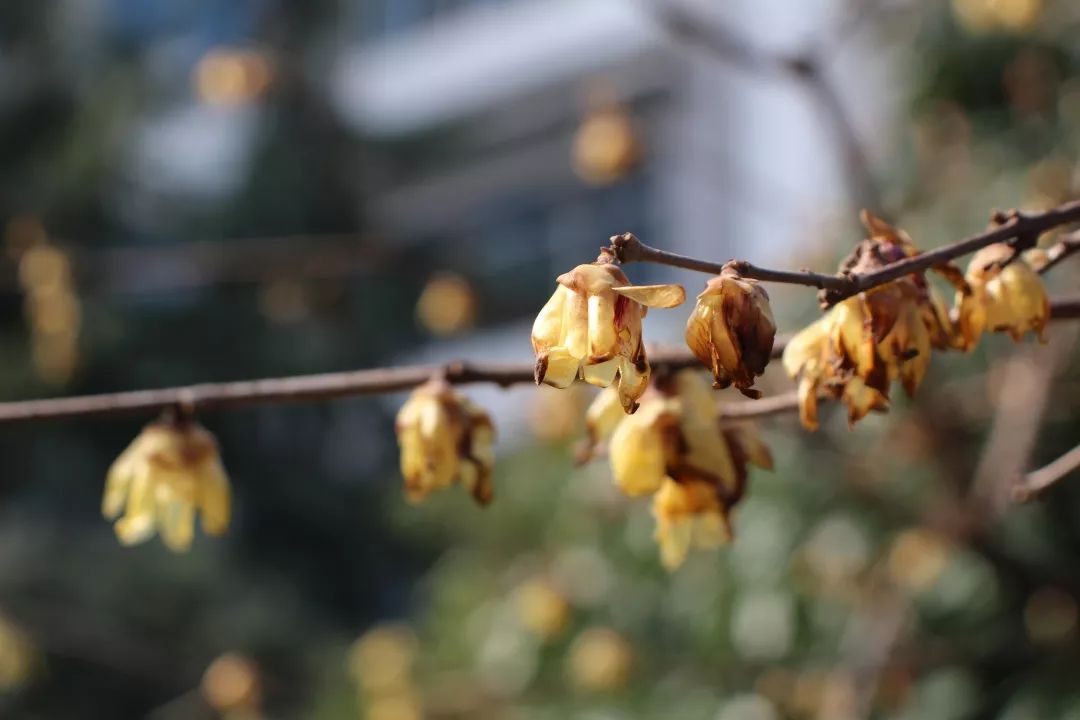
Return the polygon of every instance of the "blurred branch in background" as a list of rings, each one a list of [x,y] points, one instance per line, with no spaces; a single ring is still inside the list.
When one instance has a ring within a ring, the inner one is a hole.
[[[1080,446],[1077,446],[1052,462],[1042,468],[1028,473],[1016,487],[1014,493],[1014,498],[1021,502],[1026,502],[1032,499],[1049,487],[1065,478],[1080,468]]]
[[[173,291],[219,284],[257,283],[286,277],[304,279],[334,279],[366,274],[377,270],[389,261],[388,250],[376,244],[362,242],[363,236],[352,233],[230,239],[219,241],[196,241],[156,247],[126,247],[87,249],[85,243],[60,238],[55,244],[67,254],[82,294],[119,294]],[[19,292],[18,267],[0,267],[0,292]]]
[[[1067,331],[1057,334],[1056,342],[1043,353],[1029,347],[1001,361],[1003,377],[992,427],[971,488],[971,501],[986,513],[988,519],[998,514],[1013,500],[1025,498],[1025,484],[1018,484],[1018,478],[1022,478],[1038,436],[1044,416],[1051,401],[1052,385],[1075,348],[1077,334],[1071,326]]]
[[[712,18],[708,18],[675,0],[641,0],[643,7],[654,16],[663,28],[674,38],[705,49],[718,59],[745,72],[768,78],[792,79],[802,85],[812,98],[836,146],[848,187],[848,194],[855,209],[867,208],[877,213],[882,212],[882,195],[881,190],[848,112],[826,71],[826,51],[833,52],[839,42],[855,33],[860,25],[872,15],[874,2],[860,3],[849,9],[835,31],[806,51],[794,54],[772,53],[753,46],[732,29]]]

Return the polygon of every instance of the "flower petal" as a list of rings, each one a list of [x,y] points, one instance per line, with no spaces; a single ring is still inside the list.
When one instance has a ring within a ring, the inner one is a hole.
[[[682,304],[685,300],[686,295],[685,290],[680,284],[668,284],[664,285],[634,286],[631,285],[613,288],[613,292],[635,301],[647,307],[666,308],[671,308]]]
[[[556,346],[540,356],[537,361],[537,380],[557,388],[565,388],[572,384],[578,376],[581,364],[580,359],[574,356],[563,347]]]

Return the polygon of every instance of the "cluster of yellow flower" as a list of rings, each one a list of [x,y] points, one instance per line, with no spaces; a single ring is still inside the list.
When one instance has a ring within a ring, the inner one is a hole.
[[[142,543],[159,533],[167,546],[176,552],[187,550],[192,544],[196,512],[201,511],[203,531],[211,535],[224,535],[230,522],[231,493],[228,478],[221,462],[217,443],[210,432],[182,414],[171,412],[146,427],[114,463],[107,475],[102,511],[106,519],[116,519],[115,530],[120,542],[127,546]]]
[[[401,452],[401,471],[404,478],[406,495],[410,501],[419,502],[432,492],[457,483],[465,487],[480,505],[487,505],[492,499],[491,475],[494,462],[493,448],[494,426],[488,414],[473,404],[441,378],[435,378],[416,389],[398,413],[395,426]]]
[[[836,304],[824,316],[794,336],[785,349],[782,363],[790,376],[799,380],[800,419],[808,431],[818,428],[817,406],[820,394],[843,400],[852,425],[871,411],[888,409],[890,385],[898,378],[909,396],[918,388],[928,368],[932,349],[971,351],[984,331],[1007,332],[1017,341],[1028,331],[1035,331],[1040,337],[1049,316],[1049,302],[1040,278],[1029,260],[1004,243],[986,247],[973,256],[965,276],[952,264],[934,268],[957,288],[954,312],[950,315],[942,299],[921,274],[906,276],[855,295]],[[865,212],[862,218],[871,236],[862,242],[840,270],[855,274],[868,273],[919,252],[906,233]]]
[[[606,441],[615,482],[628,496],[652,495],[662,560],[668,568],[680,565],[692,546],[715,546],[730,538],[729,512],[744,493],[748,464],[771,469],[771,453],[747,426],[722,426],[710,388],[696,371],[666,372],[654,380],[642,337],[642,320],[649,307],[670,308],[685,302],[685,290],[679,285],[633,286],[608,250],[593,263],[580,265],[558,278],[556,291],[537,316],[532,331],[536,382],[564,389],[579,380],[605,388],[586,413],[589,438],[585,459],[593,457]],[[816,430],[818,397],[831,396],[846,404],[850,423],[888,406],[890,386],[897,379],[911,395],[926,374],[932,349],[972,350],[984,332],[1007,332],[1016,340],[1033,330],[1040,338],[1049,315],[1049,303],[1038,272],[1037,250],[1024,257],[1005,244],[988,246],[974,255],[965,275],[949,263],[935,267],[957,290],[952,313],[920,272],[908,275],[844,299],[791,339],[783,355],[783,367],[798,381],[801,423]],[[148,426],[114,464],[108,475],[103,510],[123,544],[139,544],[159,532],[168,548],[181,552],[191,545],[197,511],[207,534],[219,535],[227,529],[230,512],[230,487],[213,437],[183,412],[172,412]],[[395,424],[407,497],[414,502],[455,483],[464,486],[481,506],[491,502],[494,428],[491,418],[439,376],[416,388],[398,414]],[[686,344],[713,376],[715,388],[734,386],[752,399],[760,396],[752,386],[772,356],[776,327],[765,289],[730,266],[707,283],[686,325]],[[859,276],[920,253],[905,233],[864,212],[868,234],[840,271]]]
[[[745,491],[748,464],[771,470],[772,455],[749,425],[722,426],[707,383],[696,370],[686,370],[656,380],[643,397],[640,408],[633,416],[623,413],[611,388],[601,393],[586,413],[590,442],[587,458],[595,456],[601,443],[607,440],[610,465],[616,485],[629,496],[652,495],[657,538],[663,564],[670,569],[680,566],[692,546],[710,548],[731,540],[729,512]]]

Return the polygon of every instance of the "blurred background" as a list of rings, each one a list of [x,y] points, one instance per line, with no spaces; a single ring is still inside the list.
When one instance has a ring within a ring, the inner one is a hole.
[[[1071,0],[679,0],[44,0],[0,3],[0,399],[10,400],[468,357],[531,361],[528,327],[562,271],[591,259],[610,234],[631,230],[655,246],[704,257],[829,270],[860,236],[857,208],[880,210],[929,248],[982,229],[994,207],[1048,208],[1080,193],[1080,6]],[[1005,507],[1000,489],[1019,472],[1046,463],[1076,443],[1080,392],[1076,328],[1059,323],[1046,346],[992,338],[971,356],[937,356],[919,396],[850,430],[837,411],[811,436],[786,416],[760,423],[778,461],[774,473],[753,472],[730,548],[696,555],[672,575],[659,568],[647,503],[620,497],[603,462],[575,469],[571,457],[588,391],[467,388],[495,417],[500,435],[495,504],[483,511],[457,490],[413,508],[402,499],[392,423],[402,397],[235,410],[201,418],[219,436],[236,495],[232,532],[174,556],[156,542],[124,550],[98,512],[105,470],[149,417],[51,422],[0,427],[0,718],[373,718],[776,720],[780,718],[1080,719],[1080,487],[1066,482],[1033,506]],[[794,330],[817,315],[811,291],[780,286],[771,291],[781,331]],[[649,315],[648,339],[680,343],[686,308]],[[694,295],[706,278],[659,267],[631,266],[635,283],[681,280]],[[1053,295],[1076,287],[1079,267],[1065,262],[1049,278]],[[791,383],[774,367],[763,382],[767,393],[787,391]]]

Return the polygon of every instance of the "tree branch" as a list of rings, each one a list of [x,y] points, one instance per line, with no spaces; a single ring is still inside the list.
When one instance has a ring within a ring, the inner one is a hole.
[[[242,406],[293,403],[383,394],[409,390],[436,376],[442,376],[451,384],[493,384],[503,387],[534,382],[534,368],[532,363],[480,363],[459,361],[441,365],[423,365],[377,368],[345,372],[209,384],[51,399],[0,403],[0,424],[28,421],[160,412],[169,407],[182,405],[197,413]],[[762,400],[726,405],[721,417],[735,419],[769,416],[796,407],[791,396],[784,395]],[[660,347],[650,351],[650,362],[657,372],[699,367],[699,362],[686,348]],[[1051,304],[1051,320],[1080,319],[1080,297],[1055,300]],[[772,353],[774,359],[781,357],[789,336],[776,338]]]
[[[718,274],[726,267],[732,267],[745,277],[780,283],[805,285],[823,289],[845,290],[851,284],[847,277],[839,275],[825,275],[806,271],[794,272],[762,268],[745,261],[732,260],[727,263],[718,263],[690,257],[654,248],[643,243],[633,233],[624,233],[610,238],[611,244],[608,249],[621,263],[648,262],[682,268],[712,274]]]
[[[764,281],[812,286],[823,290],[822,305],[828,307],[846,298],[911,274],[920,273],[992,244],[1012,241],[1017,247],[1033,245],[1040,234],[1055,227],[1080,221],[1080,201],[1074,201],[1040,213],[1023,213],[1016,211],[996,214],[994,228],[953,243],[895,262],[869,273],[825,275],[808,271],[795,272],[762,268],[745,261],[733,260],[724,264],[679,255],[648,246],[631,233],[612,236],[608,250],[622,263],[649,262],[716,274],[726,266],[736,269],[745,277]],[[1048,260],[1038,271],[1045,271],[1078,249],[1080,238],[1069,235],[1048,251]]]
[[[1037,269],[1040,273],[1045,272],[1064,260],[1074,253],[1080,251],[1080,231],[1075,231],[1064,236],[1046,251],[1046,261]]]
[[[882,205],[880,188],[871,170],[870,163],[854,129],[854,125],[838,93],[825,74],[819,50],[790,55],[764,51],[745,41],[736,31],[675,2],[660,0],[643,0],[643,6],[671,36],[704,49],[718,59],[742,71],[766,77],[776,77],[792,79],[804,86],[818,108],[827,131],[831,134],[840,154],[850,197],[856,208],[867,208],[879,213]],[[840,26],[843,33],[849,34],[869,16],[868,12],[857,10]]]
[[[1077,446],[1049,464],[1024,476],[1013,489],[1013,499],[1017,502],[1028,502],[1034,498],[1046,489],[1069,476],[1080,468],[1080,446]]]

